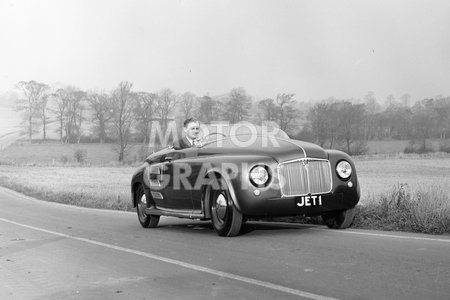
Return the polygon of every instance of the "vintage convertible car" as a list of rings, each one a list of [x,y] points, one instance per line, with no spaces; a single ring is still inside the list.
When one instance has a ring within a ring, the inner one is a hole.
[[[233,126],[220,127],[220,132],[210,130],[202,147],[182,149],[170,147],[151,154],[142,166],[137,169],[132,178],[131,184],[132,204],[136,207],[139,221],[144,228],[157,227],[160,216],[169,216],[205,220],[211,220],[214,230],[221,236],[234,236],[239,234],[242,224],[249,218],[274,217],[302,215],[311,216],[321,216],[329,228],[343,229],[350,226],[354,217],[354,208],[360,199],[360,189],[353,161],[347,154],[336,150],[326,150],[314,144],[291,139],[281,130],[264,132],[264,128],[244,126],[234,130]]]

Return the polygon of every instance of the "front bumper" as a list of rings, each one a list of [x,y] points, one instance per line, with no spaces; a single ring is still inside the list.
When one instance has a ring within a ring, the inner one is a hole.
[[[333,211],[344,210],[353,207],[353,203],[345,203],[342,192],[337,194],[326,194],[315,196],[294,197],[273,199],[266,200],[266,216],[282,216],[305,215],[315,215]]]
[[[327,193],[329,194],[295,197],[271,198],[255,202],[253,202],[253,205],[245,206],[242,211],[246,216],[255,217],[276,217],[302,215],[318,215],[334,211],[340,211],[352,208],[358,203],[360,197],[351,197],[350,195],[342,193]]]

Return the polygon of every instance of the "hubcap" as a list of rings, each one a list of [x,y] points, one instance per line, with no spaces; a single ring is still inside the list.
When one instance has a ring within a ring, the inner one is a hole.
[[[215,208],[216,214],[219,220],[223,221],[226,215],[227,207],[227,202],[226,197],[222,194],[220,194],[217,198]]]
[[[142,204],[146,204],[146,197],[145,193],[144,193],[141,198],[141,202]]]
[[[145,218],[146,216],[145,210],[146,208],[146,199],[145,192],[141,197],[138,205],[139,209],[139,214],[141,218]]]

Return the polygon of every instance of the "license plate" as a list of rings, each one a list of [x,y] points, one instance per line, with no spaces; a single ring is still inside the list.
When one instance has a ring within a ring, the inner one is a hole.
[[[313,195],[311,196],[303,196],[296,198],[296,205],[299,207],[318,206],[322,206],[322,196],[320,195]]]

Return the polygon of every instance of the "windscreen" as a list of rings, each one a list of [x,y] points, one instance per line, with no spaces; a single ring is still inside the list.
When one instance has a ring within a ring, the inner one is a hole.
[[[203,139],[203,143],[211,142],[220,139],[233,136],[240,136],[244,135],[269,136],[277,138],[285,139],[289,139],[289,136],[274,123],[270,123],[261,125],[255,125],[251,123],[245,122],[241,122],[233,124],[224,123],[202,124],[201,127],[202,135]]]

